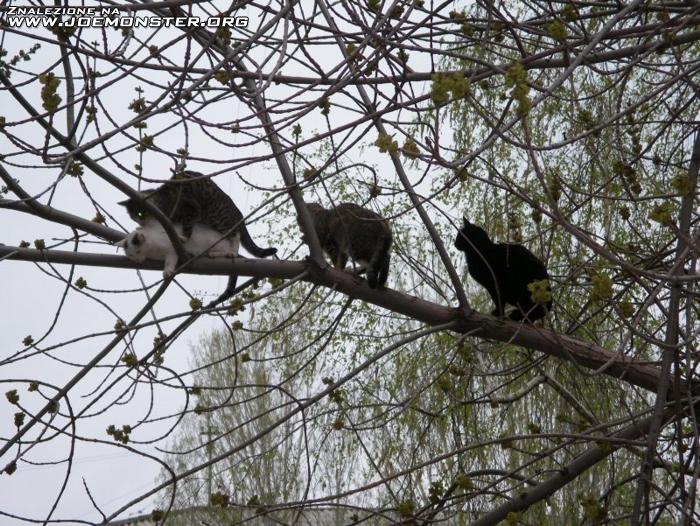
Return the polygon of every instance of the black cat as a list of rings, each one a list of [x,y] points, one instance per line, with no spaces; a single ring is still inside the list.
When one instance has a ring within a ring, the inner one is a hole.
[[[510,319],[516,321],[524,320],[533,322],[545,316],[552,306],[551,300],[544,304],[538,304],[532,301],[531,292],[527,286],[534,281],[550,279],[543,262],[523,245],[515,243],[493,243],[483,229],[471,223],[465,217],[463,226],[456,236],[455,247],[466,254],[469,274],[488,291],[496,307],[491,315],[504,316],[506,303],[517,307],[509,315]]]

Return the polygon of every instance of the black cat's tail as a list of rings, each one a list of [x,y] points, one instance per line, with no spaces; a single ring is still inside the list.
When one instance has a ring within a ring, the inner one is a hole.
[[[390,252],[392,241],[392,237],[390,233],[383,237],[382,241],[378,243],[370,261],[368,263],[367,275],[368,285],[372,288],[382,288],[386,283],[388,275],[390,263]]]
[[[211,308],[217,305],[233,296],[236,291],[236,287],[238,276],[236,275],[230,275],[226,288],[222,294],[221,294],[207,306]]]
[[[264,249],[257,246],[252,239],[244,223],[239,229],[241,243],[246,250],[253,255],[259,258],[264,258],[276,254],[278,248],[266,248]]]

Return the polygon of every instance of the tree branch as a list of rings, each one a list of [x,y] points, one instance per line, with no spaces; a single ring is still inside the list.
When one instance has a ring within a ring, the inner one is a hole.
[[[329,267],[321,268],[311,261],[291,261],[239,258],[231,260],[199,258],[188,265],[184,273],[208,275],[224,275],[235,274],[261,278],[272,277],[290,279],[308,270],[305,281],[330,288],[352,297],[409,317],[429,325],[438,325],[456,321],[455,331],[464,334],[468,333],[482,339],[489,339],[523,346],[595,371],[605,365],[604,374],[652,392],[657,392],[661,378],[660,369],[611,352],[592,343],[580,341],[551,331],[474,312],[466,315],[456,309],[434,303],[389,289],[381,290],[369,288],[366,282],[350,273]],[[149,261],[139,265],[124,256],[52,250],[39,250],[24,248],[0,246],[0,255],[2,259],[105,267],[162,270],[163,262]],[[685,383],[680,387],[696,389],[698,385],[694,382],[690,385]],[[669,395],[674,381],[668,377]]]

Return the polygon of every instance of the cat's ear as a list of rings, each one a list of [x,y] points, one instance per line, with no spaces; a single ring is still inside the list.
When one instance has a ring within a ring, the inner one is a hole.
[[[132,198],[128,198],[124,200],[117,203],[118,204],[125,207],[129,207],[129,205],[133,203],[133,199]],[[143,199],[146,199],[151,193],[151,191],[147,190],[143,190],[138,192],[139,197]]]
[[[132,244],[138,246],[142,245],[145,241],[145,237],[143,233],[139,232],[135,232],[135,233],[132,240]]]

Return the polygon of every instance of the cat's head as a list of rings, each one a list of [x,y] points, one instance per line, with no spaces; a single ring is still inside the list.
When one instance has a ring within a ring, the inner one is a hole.
[[[455,240],[455,247],[462,252],[472,248],[486,245],[491,242],[486,232],[480,227],[471,223],[464,216],[462,228],[459,230]]]
[[[138,229],[131,232],[120,241],[114,245],[124,249],[125,253],[129,259],[138,263],[143,263],[147,258],[145,251],[146,235]]]
[[[118,203],[126,208],[129,215],[134,221],[141,225],[145,223],[149,216],[142,203],[153,194],[154,190],[153,189],[149,189],[139,192],[139,198],[130,198],[124,201]]]

